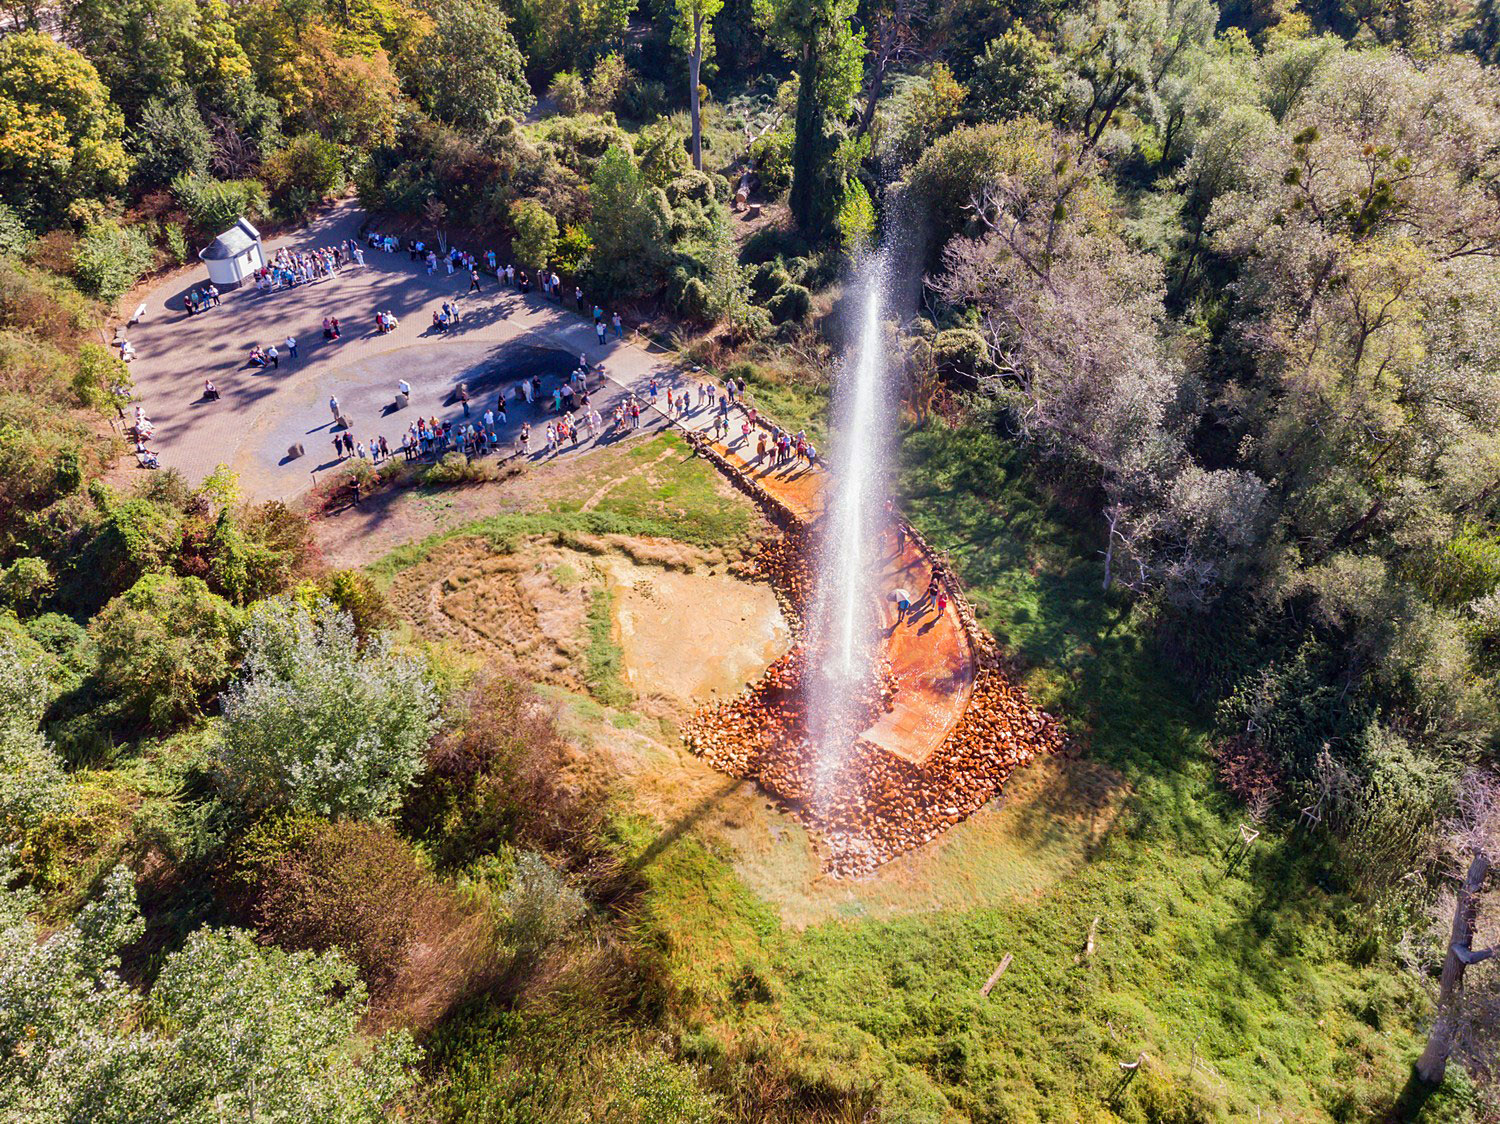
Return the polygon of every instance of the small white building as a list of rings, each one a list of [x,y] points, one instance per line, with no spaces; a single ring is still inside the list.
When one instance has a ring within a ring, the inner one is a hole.
[[[241,218],[234,226],[217,237],[211,245],[201,251],[199,256],[207,268],[211,282],[222,290],[237,287],[266,265],[259,232],[247,219]]]

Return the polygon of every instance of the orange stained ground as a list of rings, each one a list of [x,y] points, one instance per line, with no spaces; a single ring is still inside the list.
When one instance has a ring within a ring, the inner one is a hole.
[[[967,707],[975,675],[974,657],[952,601],[940,617],[923,596],[931,576],[931,562],[908,540],[898,558],[894,532],[883,545],[879,608],[885,628],[885,655],[899,684],[892,709],[862,735],[881,748],[920,766],[942,743]],[[774,469],[756,457],[754,443],[740,439],[713,446],[742,468],[795,513],[811,522],[823,514],[823,488],[828,478],[824,471],[784,465]],[[906,622],[898,625],[896,609],[888,594],[900,587],[910,591],[921,611],[909,613]]]

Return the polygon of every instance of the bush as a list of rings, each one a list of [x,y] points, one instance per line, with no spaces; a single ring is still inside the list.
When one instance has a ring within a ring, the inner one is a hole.
[[[84,290],[105,301],[115,301],[138,282],[142,276],[152,268],[154,257],[150,241],[141,230],[135,227],[123,227],[114,221],[94,222],[86,229],[75,250],[73,273]]]
[[[793,135],[790,131],[774,130],[757,139],[751,147],[751,156],[755,163],[756,173],[759,177],[761,191],[771,198],[778,199],[786,193],[791,184]]]
[[[510,223],[515,232],[513,250],[519,262],[530,268],[539,268],[547,264],[553,253],[558,233],[557,221],[539,204],[532,199],[523,199],[512,204],[510,208]]]
[[[387,601],[379,586],[367,574],[359,570],[342,569],[331,572],[315,582],[307,582],[297,590],[296,599],[310,610],[315,609],[319,601],[327,601],[337,609],[350,615],[358,635],[363,638],[393,623],[393,614]]]
[[[413,940],[437,927],[435,920],[453,907],[408,843],[387,827],[350,821],[335,823],[299,817],[274,817],[251,832],[244,845],[249,877],[255,882],[254,914],[257,928],[284,949],[322,951],[337,947],[355,963],[372,993],[379,996],[391,985],[405,964]]]
[[[619,99],[619,112],[625,117],[638,122],[653,121],[666,112],[668,103],[667,87],[661,82],[648,80],[628,83]]]
[[[314,134],[304,134],[292,140],[287,146],[268,157],[262,166],[262,175],[270,190],[272,206],[281,217],[290,219],[299,218],[326,199],[341,194],[345,189],[346,181],[338,150],[334,144]]]
[[[422,662],[394,651],[387,634],[378,634],[360,643],[351,617],[324,602],[311,610],[286,597],[254,605],[244,636],[245,656],[242,677],[224,694],[223,721],[216,737],[215,764],[220,787],[231,804],[250,809],[286,806],[334,818],[380,819],[392,813],[422,766],[423,753],[436,726],[438,700]]]
[[[248,179],[222,181],[206,176],[180,176],[172,182],[171,190],[178,203],[187,214],[197,232],[206,239],[214,237],[231,227],[242,217],[254,220],[264,213],[266,205],[266,190],[259,181]]]
[[[556,75],[548,89],[547,96],[554,104],[555,112],[565,116],[576,116],[584,112],[588,106],[589,96],[584,80],[575,71],[563,70]]]
[[[581,226],[569,225],[563,231],[553,250],[551,259],[557,269],[571,276],[580,276],[589,269],[594,246],[588,234]]]
[[[449,452],[426,469],[423,475],[423,483],[430,486],[449,486],[461,484],[481,482],[488,478],[486,465],[482,461],[472,460],[461,452]]]
[[[89,342],[81,345],[78,351],[75,372],[72,385],[79,402],[101,410],[116,404],[123,405],[126,400],[120,389],[132,386],[128,365],[114,352],[100,344]]]
[[[190,249],[182,226],[175,222],[167,222],[162,225],[162,239],[163,245],[172,263],[178,265],[184,264],[188,261]]]
[[[88,626],[98,650],[97,677],[102,687],[119,701],[125,714],[161,730],[202,715],[203,702],[227,680],[240,614],[199,579],[158,572],[141,577],[129,590],[111,600]]]
[[[35,236],[14,208],[0,201],[0,254],[19,258],[25,255],[35,240]]]
[[[19,558],[0,570],[0,602],[19,612],[37,607],[42,599],[49,593],[56,583],[50,568],[43,559],[28,556]]]
[[[37,728],[50,692],[41,661],[26,658],[16,645],[0,641],[0,845],[20,845],[24,856],[31,838],[48,818],[61,812],[67,805],[67,783],[59,759]]]
[[[784,286],[772,297],[767,306],[775,323],[805,323],[810,315],[811,307],[811,292],[803,286],[793,284]]]
[[[566,851],[574,865],[584,865],[596,858],[596,833],[603,822],[605,799],[602,792],[580,787],[563,776],[569,752],[556,727],[554,715],[523,680],[497,672],[488,672],[475,682],[461,700],[451,727],[435,739],[428,753],[425,772],[402,809],[403,828],[426,845],[442,867],[460,867],[511,842],[556,852]]]

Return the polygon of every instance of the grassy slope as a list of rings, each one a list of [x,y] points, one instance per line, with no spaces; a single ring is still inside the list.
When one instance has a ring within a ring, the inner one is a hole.
[[[1349,1119],[1385,1107],[1400,1089],[1417,1043],[1409,1022],[1414,997],[1389,963],[1369,963],[1353,903],[1321,887],[1318,863],[1306,838],[1283,828],[1268,828],[1241,869],[1226,874],[1225,849],[1235,837],[1240,815],[1211,785],[1204,721],[1134,627],[1126,606],[1100,593],[1098,560],[1043,506],[1004,443],[984,433],[935,430],[907,436],[902,484],[912,518],[955,562],[984,621],[1031,671],[1031,684],[1068,722],[1089,753],[1123,772],[1136,794],[1087,870],[1032,904],[818,926],[802,933],[761,936],[760,905],[736,897],[728,867],[691,843],[657,849],[644,864],[653,885],[652,931],[689,993],[706,1000],[705,968],[731,985],[710,1007],[723,1040],[769,1023],[793,1041],[805,1081],[831,1088],[878,1088],[889,1120],[1256,1119]],[[1115,1096],[1120,1063],[1145,1050],[1150,1059],[1130,1088]],[[1015,962],[987,1000],[977,990],[1007,951]],[[1082,964],[1080,954],[1092,918],[1100,917],[1096,956]],[[1213,1068],[1189,1073],[1195,1055]]]
[[[386,578],[427,560],[440,545],[458,538],[481,537],[508,551],[527,536],[552,533],[597,534],[615,533],[646,537],[662,537],[706,548],[743,541],[753,525],[750,509],[742,502],[724,493],[712,467],[691,453],[678,433],[667,431],[629,450],[626,456],[640,468],[650,465],[651,480],[638,473],[612,488],[585,512],[583,500],[568,498],[555,501],[546,510],[499,514],[472,521],[394,550],[367,568],[374,576]]]

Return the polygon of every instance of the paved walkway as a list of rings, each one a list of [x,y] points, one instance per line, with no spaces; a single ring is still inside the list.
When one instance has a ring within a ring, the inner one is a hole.
[[[522,295],[482,275],[480,294],[468,294],[469,275],[440,268],[433,276],[404,252],[389,254],[365,250],[365,265],[290,291],[261,295],[250,286],[224,294],[220,307],[190,317],[183,308],[182,295],[204,282],[205,274],[180,275],[146,294],[146,318],[128,333],[139,357],[131,364],[137,398],[157,427],[153,442],[164,466],[179,468],[194,483],[223,462],[237,472],[247,497],[292,499],[310,486],[319,471],[333,468],[329,398],[335,395],[358,441],[383,434],[394,448],[415,414],[393,409],[397,380],[405,378],[413,388],[411,410],[443,419],[461,414],[452,391],[466,381],[478,413],[524,374],[542,373],[545,393],[584,356],[592,366],[602,363],[611,384],[594,403],[603,415],[628,391],[647,401],[650,380],[674,389],[693,386],[699,378],[637,336],[599,344],[590,320],[537,294]],[[919,763],[940,744],[968,703],[975,663],[954,608],[890,630],[886,654],[902,683],[895,709],[866,735],[890,751]],[[821,512],[824,472],[788,465],[772,470],[755,456],[755,434],[744,440],[736,414],[728,446],[717,446],[795,511],[812,520]],[[300,251],[328,246],[357,235],[365,212],[345,201],[294,234],[266,243],[267,258],[284,245]],[[899,555],[891,541],[879,588],[925,589],[930,562],[909,543]],[[443,333],[431,328],[432,314],[446,300],[459,299],[461,323]],[[278,369],[248,367],[249,349],[275,344],[282,353]],[[713,424],[710,407],[698,405],[675,423],[703,433]],[[400,327],[382,336],[373,328],[376,310],[394,312]],[[510,430],[530,420],[538,449],[542,416],[511,411]],[[337,315],[344,332],[337,342],[322,339],[322,319]],[[202,400],[203,379],[212,379],[222,396],[216,403]],[[282,341],[290,334],[299,342],[299,358],[290,359]],[[289,459],[287,448],[300,441],[307,456]],[[882,600],[888,626],[894,622],[894,608]]]

